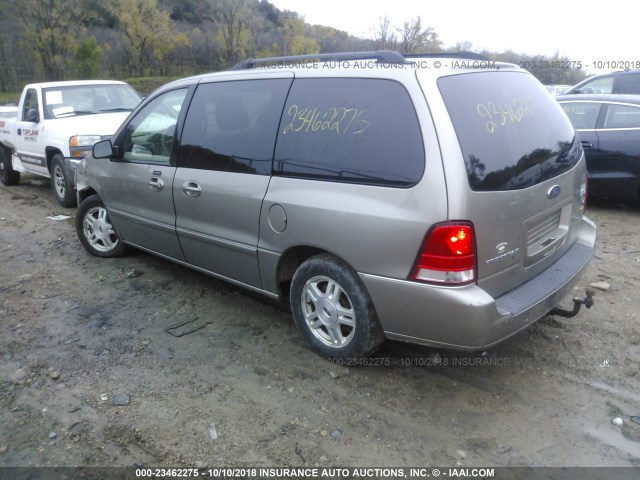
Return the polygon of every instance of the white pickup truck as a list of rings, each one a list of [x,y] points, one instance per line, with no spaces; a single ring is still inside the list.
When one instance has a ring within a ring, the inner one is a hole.
[[[24,88],[15,117],[0,118],[0,181],[5,185],[17,185],[19,181],[21,172],[31,173],[50,178],[57,200],[62,206],[71,207],[76,205],[75,184],[75,169],[96,142],[110,137],[134,108],[139,104],[141,98],[133,88],[123,81],[74,81],[31,84]]]

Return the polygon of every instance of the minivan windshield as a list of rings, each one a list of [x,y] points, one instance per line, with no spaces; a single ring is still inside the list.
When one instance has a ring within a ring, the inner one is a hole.
[[[569,170],[578,162],[581,156],[580,142],[576,140],[573,127],[557,102],[533,76],[525,72],[504,72],[486,71],[443,77],[437,81],[457,134],[464,158],[470,188],[475,191],[498,191],[522,189],[545,181]]]
[[[140,103],[141,98],[132,87],[126,84],[89,84],[58,87],[43,88],[43,98],[44,118],[49,119],[63,118],[72,116],[87,115],[114,112],[130,112]]]

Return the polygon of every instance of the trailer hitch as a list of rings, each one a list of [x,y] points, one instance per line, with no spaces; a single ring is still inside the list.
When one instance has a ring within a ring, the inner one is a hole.
[[[571,318],[575,316],[579,313],[581,306],[584,305],[587,309],[591,308],[594,304],[593,296],[595,295],[595,291],[589,288],[585,290],[586,296],[584,300],[577,298],[573,298],[574,305],[573,310],[570,311],[559,308],[552,309],[549,313],[552,315],[558,316],[566,318]]]

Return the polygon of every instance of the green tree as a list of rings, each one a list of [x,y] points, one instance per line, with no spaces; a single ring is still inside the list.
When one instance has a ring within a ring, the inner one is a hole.
[[[63,80],[69,68],[76,45],[75,32],[81,20],[82,10],[75,0],[22,0],[13,4],[14,9],[24,28],[23,39],[24,48],[43,71],[46,80]]]
[[[157,0],[117,0],[113,12],[118,22],[118,27],[124,35],[124,44],[128,54],[127,61],[130,74],[136,74],[142,76],[153,67],[162,62],[171,51],[177,47],[190,43],[185,34],[177,34],[172,31],[169,12],[161,10],[158,6]]]
[[[570,58],[560,55],[558,51],[551,57],[543,55],[530,55],[515,53],[511,49],[501,53],[483,52],[484,55],[494,60],[516,64],[528,70],[543,84],[564,84],[573,85],[587,77],[578,63],[573,63]]]
[[[286,55],[299,55],[319,53],[320,49],[318,43],[315,39],[305,35],[306,22],[295,12],[286,11],[280,17],[280,26],[276,29],[280,36],[280,46],[281,54]]]
[[[218,27],[218,38],[223,48],[222,57],[227,66],[237,63],[240,59],[244,57],[246,48],[249,40],[249,24],[253,19],[255,5],[248,0],[218,0],[212,4],[213,19],[216,23]]]
[[[100,68],[100,60],[102,52],[96,41],[95,37],[92,37],[79,44],[75,54],[77,72],[78,76],[85,79],[98,77]]]

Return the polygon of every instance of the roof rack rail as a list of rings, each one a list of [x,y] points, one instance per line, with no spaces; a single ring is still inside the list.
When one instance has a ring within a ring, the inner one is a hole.
[[[406,54],[405,53],[404,57],[409,60],[412,58],[455,58],[475,60],[490,61],[490,59],[484,55],[472,52],[464,51],[458,52],[448,52],[428,53]]]
[[[251,59],[243,61],[235,65],[231,70],[251,69],[259,65],[272,63],[277,64],[288,63],[292,64],[315,60],[322,61],[345,61],[367,59],[374,59],[381,63],[398,64],[402,64],[406,63],[405,57],[401,54],[395,51],[385,50],[376,50],[378,51],[331,53],[300,55]]]

